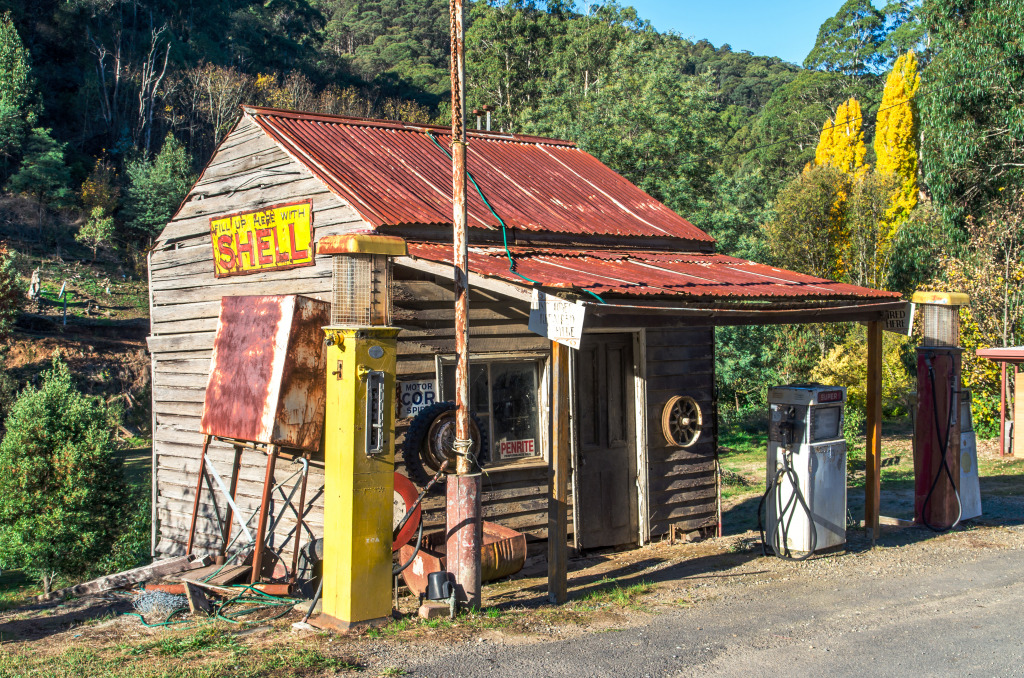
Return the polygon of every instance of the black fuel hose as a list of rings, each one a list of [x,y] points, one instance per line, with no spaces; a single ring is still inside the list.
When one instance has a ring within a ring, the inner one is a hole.
[[[418,531],[416,538],[416,545],[414,550],[409,559],[403,565],[393,567],[393,576],[396,576],[406,569],[415,559],[421,549],[423,534],[424,522],[422,518],[419,524]]]
[[[783,447],[782,468],[777,470],[775,477],[768,480],[766,490],[762,496],[758,508],[758,526],[762,544],[762,553],[768,556],[768,544],[777,557],[795,561],[805,560],[811,556],[816,548],[817,537],[814,517],[800,488],[799,479],[792,464],[792,456],[788,449]],[[803,556],[793,556],[788,545],[789,531],[798,506],[802,508],[808,517],[810,528],[810,548]],[[766,535],[763,519],[763,511],[767,501],[774,493],[777,509],[775,525],[770,535]],[[781,498],[781,483],[784,478],[789,480],[793,490],[784,507]],[[788,520],[784,519],[788,512]]]
[[[922,505],[921,518],[923,524],[934,532],[943,532],[951,530],[959,524],[962,516],[962,504],[958,489],[946,459],[949,439],[952,427],[952,419],[957,413],[952,412],[953,404],[953,383],[950,384],[949,406],[951,410],[944,437],[940,432],[940,425],[936,389],[936,381],[933,365],[930,358],[926,358],[926,363],[929,375],[932,398],[934,424],[941,454],[941,466],[933,481]],[[930,524],[927,518],[927,508],[944,471],[952,487],[956,498],[958,507],[957,518],[948,528],[938,528]]]

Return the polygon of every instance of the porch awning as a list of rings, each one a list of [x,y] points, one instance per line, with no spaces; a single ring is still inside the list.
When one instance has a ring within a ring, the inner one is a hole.
[[[626,249],[577,250],[530,247],[472,246],[468,249],[470,273],[519,286],[537,287],[551,291],[578,292],[582,301],[596,301],[595,294],[606,303],[595,303],[591,310],[599,315],[631,314],[680,315],[714,318],[717,324],[732,324],[833,321],[838,320],[875,320],[901,304],[901,294],[836,282],[725,255]],[[447,244],[409,242],[409,257],[451,266],[453,249]]]

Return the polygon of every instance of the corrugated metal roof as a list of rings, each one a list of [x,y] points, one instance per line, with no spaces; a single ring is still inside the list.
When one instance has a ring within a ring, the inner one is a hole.
[[[467,166],[488,199],[510,228],[533,232],[668,237],[711,243],[713,238],[570,142],[517,135],[469,132]],[[452,187],[451,160],[429,139],[428,130],[445,149],[450,146],[450,130],[438,127],[292,112],[275,109],[248,107],[244,109],[262,128],[354,208],[374,227],[414,224],[450,224],[452,220]],[[501,226],[471,185],[468,189],[469,227],[495,229]]]
[[[898,299],[901,294],[839,283],[720,254],[667,253],[663,251],[609,250],[565,250],[541,248],[511,247],[511,252],[518,272],[546,287],[587,290],[596,294],[684,296],[696,300],[770,300],[787,301],[861,299]],[[509,262],[504,248],[471,246],[469,250],[469,268],[474,273],[520,284],[530,284],[509,270]],[[447,264],[452,262],[452,246],[436,243],[408,243],[409,256]]]

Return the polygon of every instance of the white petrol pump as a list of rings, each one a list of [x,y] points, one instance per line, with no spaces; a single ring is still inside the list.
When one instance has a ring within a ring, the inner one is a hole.
[[[816,551],[843,544],[846,540],[846,506],[847,448],[842,432],[847,388],[810,384],[781,386],[769,389],[769,434],[767,456],[766,490],[758,510],[759,525],[764,549],[770,548],[777,556],[802,560]]]

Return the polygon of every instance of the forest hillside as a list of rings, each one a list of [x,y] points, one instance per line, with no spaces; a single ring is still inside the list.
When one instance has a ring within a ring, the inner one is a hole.
[[[1011,0],[895,0],[879,8],[867,0],[849,0],[820,27],[815,46],[800,65],[657,31],[633,9],[614,2],[578,3],[567,0],[477,0],[469,4],[466,41],[468,108],[495,106],[494,125],[501,130],[569,138],[718,239],[718,251],[857,284],[908,292],[927,287],[969,292],[973,303],[964,310],[965,384],[974,391],[978,431],[991,435],[998,420],[998,375],[970,357],[979,346],[1020,344],[1024,266],[1024,115],[1024,4]],[[0,236],[6,239],[3,274],[5,332],[11,329],[32,270],[40,268],[52,310],[59,307],[57,289],[70,283],[81,297],[117,294],[121,284],[143,284],[146,250],[246,103],[417,122],[448,123],[448,2],[441,0],[210,0],[200,3],[177,0],[0,0]],[[833,325],[719,329],[718,392],[724,419],[762,412],[766,385],[812,379],[852,385],[854,413],[862,401],[865,347],[862,327]],[[885,410],[898,415],[911,381],[913,339],[886,336]],[[145,313],[144,289],[128,288],[121,313],[127,320]]]

